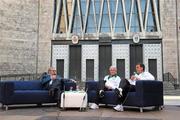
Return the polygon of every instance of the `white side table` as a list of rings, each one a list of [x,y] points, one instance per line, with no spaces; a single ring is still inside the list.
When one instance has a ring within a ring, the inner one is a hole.
[[[84,91],[66,91],[62,93],[61,96],[61,101],[60,105],[61,103],[60,107],[64,109],[67,108],[80,108],[80,112],[81,111],[87,108],[87,93]]]

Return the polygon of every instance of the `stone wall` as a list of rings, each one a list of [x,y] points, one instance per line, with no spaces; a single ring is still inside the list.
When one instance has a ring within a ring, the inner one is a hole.
[[[51,64],[51,48],[53,12],[53,0],[0,0],[0,75],[9,74],[15,74],[22,73],[20,74],[32,73],[36,73],[36,72],[40,73],[47,70],[47,69]],[[177,46],[178,47],[177,43],[180,43],[177,39],[177,34],[179,39],[180,40],[180,3],[177,4],[178,12],[178,22],[176,22],[176,0],[160,0],[160,9],[163,38],[163,63],[164,73],[171,72],[175,78],[178,78],[178,51]],[[179,55],[180,57],[180,50]]]
[[[38,14],[38,0],[0,0],[0,75],[5,74],[35,73],[36,71],[36,66],[37,36]]]
[[[162,26],[163,42],[163,61],[164,73],[168,72],[172,73],[175,78],[178,78],[178,51],[177,46],[178,48],[177,42],[178,44],[177,34],[177,30],[176,13],[176,0],[160,0],[161,4],[160,5],[161,22]],[[177,5],[180,7],[178,3]],[[180,15],[179,13],[178,17]]]
[[[47,71],[48,68],[51,64],[51,45],[52,33],[53,17],[53,0],[40,0],[40,6],[39,16],[40,14],[39,21],[39,39],[38,44],[39,42],[38,50],[39,48],[38,55],[38,73],[43,73],[41,72]]]
[[[180,4],[178,0],[177,5],[177,13],[178,19],[176,20],[178,20],[177,24],[177,28],[176,26],[178,34],[177,37],[178,35],[179,48],[178,47],[179,51],[179,67],[178,65],[179,69],[179,75],[178,80],[179,78],[179,85],[180,83]]]
[[[50,65],[51,57],[51,41],[52,31],[53,9],[53,0],[0,0],[0,18],[1,16],[0,23],[0,75],[11,74],[19,74],[36,73],[41,73],[47,70]]]

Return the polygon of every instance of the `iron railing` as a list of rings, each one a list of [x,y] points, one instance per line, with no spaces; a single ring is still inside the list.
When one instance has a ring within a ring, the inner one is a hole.
[[[174,89],[176,89],[180,88],[179,84],[178,83],[176,78],[174,78],[174,77],[169,71],[168,73],[164,73],[163,77],[164,79],[164,81],[166,81],[170,83],[174,86]]]

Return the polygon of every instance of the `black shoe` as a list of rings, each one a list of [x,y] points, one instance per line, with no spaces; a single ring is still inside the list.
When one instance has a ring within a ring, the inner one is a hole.
[[[99,97],[102,98],[104,97],[104,90],[100,90],[99,93]]]

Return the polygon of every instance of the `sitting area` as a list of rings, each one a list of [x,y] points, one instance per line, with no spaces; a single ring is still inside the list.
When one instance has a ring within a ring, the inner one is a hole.
[[[43,89],[43,88],[40,81],[38,80],[33,80],[29,81],[4,81],[0,82],[0,102],[2,103],[2,107],[4,107],[7,111],[9,105],[18,104],[34,104],[41,105],[44,103],[54,103],[58,102],[56,101],[48,94],[48,90]],[[125,101],[123,105],[125,106],[129,106],[138,107],[140,110],[140,112],[143,112],[143,109],[147,107],[153,106],[159,108],[159,109],[164,105],[163,100],[163,85],[161,81],[154,81],[149,80],[145,81],[137,81],[136,87],[136,91],[134,92],[129,92]],[[86,90],[87,88],[88,103],[91,103],[94,98],[96,94],[96,90],[98,89],[98,81],[91,80],[93,81],[87,81],[85,84]],[[117,96],[116,96],[114,91],[105,91],[105,95],[103,99],[102,98],[100,102],[101,104],[110,105],[116,105]],[[64,86],[66,91],[70,90],[72,86],[74,91],[76,88],[76,83],[70,82],[66,82]]]
[[[0,84],[0,103],[2,104],[2,108],[5,108],[5,110],[8,110],[8,105],[21,104],[34,104],[41,105],[44,103],[57,103],[57,102],[54,98],[50,96],[48,90],[44,89],[42,85],[40,80],[21,81],[10,81],[6,80],[8,81],[1,81]],[[69,90],[71,86],[72,88],[73,86],[73,90],[76,89],[76,84],[73,82],[65,82],[63,87],[62,88],[66,89],[64,90]]]
[[[164,105],[163,100],[163,84],[161,81],[147,80],[141,80],[136,82],[136,91],[134,92],[129,92],[126,99],[125,100],[123,105],[125,106],[129,106],[138,107],[140,110],[140,112],[143,112],[143,110],[145,107],[149,107],[153,106],[160,109]],[[88,102],[92,102],[95,97],[97,93],[98,87],[99,82],[97,81],[91,80],[93,81],[87,81],[86,84],[86,89],[88,89],[88,93],[87,91],[88,97]],[[118,98],[117,97],[116,93],[113,91],[105,91],[105,95],[104,96],[100,101],[101,104],[110,105],[114,105],[118,104],[116,102]]]

